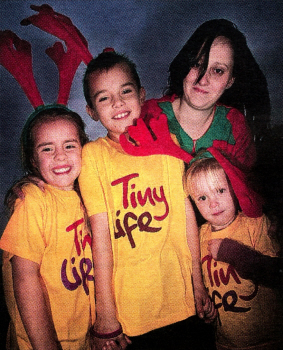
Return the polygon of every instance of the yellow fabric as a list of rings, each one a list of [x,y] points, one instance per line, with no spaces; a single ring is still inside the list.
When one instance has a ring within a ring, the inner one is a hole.
[[[82,194],[89,216],[104,212],[108,213],[114,260],[114,270],[113,281],[119,320],[125,333],[131,336],[139,335],[160,327],[177,322],[195,314],[193,294],[191,279],[191,257],[186,241],[186,232],[184,196],[182,184],[183,163],[175,158],[167,156],[159,156],[134,157],[124,153],[120,145],[107,138],[101,138],[88,144],[83,149],[83,162],[81,174],[79,180]]]
[[[243,213],[239,213],[239,215],[231,225],[225,229],[212,233],[210,224],[204,224],[201,229],[200,236],[202,260],[202,266],[206,285],[209,289],[209,292],[218,307],[219,315],[217,326],[217,340],[219,344],[230,349],[259,349],[256,346],[275,342],[282,338],[283,315],[282,302],[277,291],[263,286],[257,286],[250,280],[245,280],[240,277],[232,266],[222,262],[213,260],[208,254],[207,248],[209,240],[213,238],[229,238],[245,244],[266,255],[275,256],[278,249],[277,245],[272,241],[268,235],[268,229],[270,226],[268,219],[264,216],[257,218],[252,218],[246,217]],[[262,349],[266,349],[263,345]]]
[[[58,337],[63,349],[90,349],[86,335],[94,317],[94,289],[92,259],[90,242],[91,238],[85,227],[83,220],[84,216],[79,197],[75,191],[62,191],[47,185],[44,193],[35,186],[31,184],[24,188],[25,199],[17,201],[15,211],[8,223],[0,242],[0,248],[4,250],[3,259],[3,271],[5,294],[8,308],[12,321],[10,336],[15,326],[17,333],[17,341],[20,349],[31,349],[27,336],[23,328],[14,298],[12,283],[11,266],[10,259],[15,255],[40,264],[40,272],[46,286],[49,296],[53,320]],[[9,344],[13,344],[16,339],[11,339]],[[11,349],[16,349],[15,345],[11,345]]]

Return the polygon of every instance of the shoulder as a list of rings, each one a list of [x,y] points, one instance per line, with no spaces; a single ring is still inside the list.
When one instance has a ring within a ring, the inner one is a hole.
[[[247,126],[247,124],[245,116],[237,109],[236,108],[223,105],[217,105],[217,109],[218,113],[219,113],[226,117],[232,125],[233,127],[237,126],[239,127],[243,127]]]
[[[148,117],[148,115],[155,117],[158,116],[155,114],[160,114],[162,111],[161,106],[160,108],[159,103],[164,102],[172,102],[175,100],[176,96],[177,95],[168,96],[170,95],[166,95],[159,98],[155,98],[147,100],[145,102],[142,108],[142,115],[141,113],[142,118],[144,118]]]
[[[45,187],[44,191],[34,184],[31,183],[26,185],[23,187],[24,197],[25,195],[24,200],[27,201],[33,201],[31,200],[38,201],[43,201],[46,196],[46,191],[48,192],[49,190]]]
[[[83,146],[82,154],[83,156],[88,154],[92,154],[96,152],[95,151],[107,146],[107,142],[105,137],[100,137],[102,138],[99,138],[94,141],[89,142]]]
[[[253,228],[263,228],[261,227],[269,228],[271,225],[271,223],[267,216],[264,214],[258,217],[250,217],[246,215],[242,212],[241,212],[238,214],[238,218],[241,222],[243,226]]]

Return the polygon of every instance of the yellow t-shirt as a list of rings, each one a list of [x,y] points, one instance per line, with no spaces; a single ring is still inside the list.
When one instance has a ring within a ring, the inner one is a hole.
[[[15,328],[17,335],[17,341],[20,349],[32,349],[24,330],[14,298],[10,259],[15,255],[40,264],[40,273],[46,285],[50,301],[52,316],[57,334],[63,349],[89,349],[87,332],[94,319],[94,292],[93,269],[91,246],[91,235],[86,229],[84,222],[84,214],[76,191],[65,191],[46,185],[44,193],[33,184],[24,187],[25,196],[24,200],[17,200],[15,210],[7,225],[0,242],[0,248],[4,250],[3,257],[3,272],[5,296],[12,323],[11,330]],[[11,344],[15,341],[12,334]]]
[[[211,225],[207,223],[202,226],[200,234],[202,265],[205,283],[218,309],[219,315],[217,326],[217,341],[220,345],[225,346],[229,349],[251,349],[257,345],[271,344],[282,339],[283,316],[282,301],[278,295],[278,291],[259,285],[255,285],[252,281],[241,278],[233,267],[226,263],[212,259],[208,254],[207,246],[210,239],[220,239],[229,238],[245,244],[266,255],[275,256],[278,248],[268,235],[268,229],[270,225],[268,219],[264,216],[257,218],[250,218],[239,212],[239,214],[233,223],[223,230],[212,232]]]
[[[134,157],[124,153],[120,145],[107,138],[101,138],[84,146],[82,170],[79,179],[81,191],[89,216],[104,212],[108,214],[114,261],[113,281],[118,317],[125,333],[131,336],[136,336],[147,332],[184,319],[195,314],[191,275],[191,256],[186,242],[185,197],[182,184],[183,162],[172,157],[156,155],[143,157]]]

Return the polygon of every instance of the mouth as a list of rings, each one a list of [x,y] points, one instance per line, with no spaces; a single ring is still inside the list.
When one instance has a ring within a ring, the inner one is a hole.
[[[224,211],[218,211],[220,212],[212,213],[213,216],[217,216],[221,215]]]
[[[193,88],[196,92],[204,94],[208,94],[208,92],[199,88],[199,87],[194,86]]]
[[[71,166],[67,166],[67,167],[54,168],[53,171],[56,175],[66,174],[70,172],[71,170]]]
[[[117,120],[118,119],[122,119],[128,117],[128,114],[129,116],[130,112],[124,112],[119,114],[118,114],[113,117],[113,119]]]

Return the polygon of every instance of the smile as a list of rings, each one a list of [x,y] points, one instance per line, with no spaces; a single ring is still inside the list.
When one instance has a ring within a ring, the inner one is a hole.
[[[123,112],[125,113],[121,113],[113,117],[113,119],[121,119],[127,117],[129,114],[129,112]]]
[[[53,169],[53,172],[56,174],[62,174],[70,172],[71,168],[70,165],[69,167],[65,167],[61,168]]]

